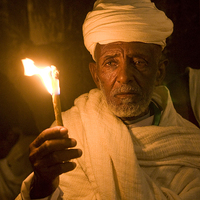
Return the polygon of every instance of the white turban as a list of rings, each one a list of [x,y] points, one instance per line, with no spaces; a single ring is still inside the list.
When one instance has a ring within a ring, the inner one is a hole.
[[[97,43],[102,44],[106,44],[119,41],[126,42],[136,41],[140,42],[158,44],[164,49],[166,45],[166,38],[170,36],[173,31],[173,24],[171,20],[161,11],[156,8],[154,3],[151,3],[150,0],[97,0],[94,5],[93,10],[87,14],[86,18],[83,25],[83,31],[84,43],[86,47],[91,54],[94,60],[94,54],[95,48]]]

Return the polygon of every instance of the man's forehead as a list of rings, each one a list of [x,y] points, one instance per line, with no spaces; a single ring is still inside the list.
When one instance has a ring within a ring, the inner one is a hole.
[[[103,44],[99,44],[99,43],[96,45],[95,54],[98,58],[99,57],[109,54],[115,54],[120,53],[133,54],[137,53],[138,54],[144,54],[148,55],[152,54],[152,47],[153,49],[155,45],[153,44],[144,43],[140,42],[112,42],[114,43]]]

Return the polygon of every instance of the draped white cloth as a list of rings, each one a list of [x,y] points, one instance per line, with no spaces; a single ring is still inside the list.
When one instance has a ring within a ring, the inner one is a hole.
[[[189,88],[191,104],[194,114],[196,119],[200,126],[200,69],[196,69],[188,68],[189,72]]]
[[[128,42],[137,41],[147,43],[152,43],[160,45],[164,48],[166,44],[166,38],[170,36],[173,30],[173,24],[171,20],[161,11],[156,8],[154,4],[149,0],[99,0],[95,2],[93,10],[87,14],[86,18],[83,25],[83,34],[85,46],[94,58],[94,51],[97,43],[102,44],[107,44],[113,42],[119,41]]]
[[[75,106],[63,114],[64,126],[69,129],[69,135],[77,140],[79,148],[83,149],[83,156],[76,160],[77,164],[77,168],[71,172],[60,175],[60,188],[56,190],[53,197],[47,199],[74,199],[89,200],[100,199],[104,200],[117,199],[128,200],[155,199],[196,200],[200,199],[200,129],[178,115],[174,109],[168,91],[165,87],[158,87],[153,99],[164,109],[160,124],[160,126],[149,126],[132,128],[133,136],[128,130],[127,126],[118,118],[117,118],[108,110],[106,102],[101,92],[97,89],[91,90],[89,94],[85,94],[79,97],[75,102]],[[28,192],[30,186],[31,176],[23,183],[22,190],[23,199],[29,199]]]
[[[18,141],[13,147],[5,159],[0,159],[0,199],[3,200],[13,200],[17,195],[19,193],[22,181],[32,172],[32,168],[28,158],[29,148],[28,149],[29,144],[36,138],[33,136],[25,136],[21,134],[19,139]]]

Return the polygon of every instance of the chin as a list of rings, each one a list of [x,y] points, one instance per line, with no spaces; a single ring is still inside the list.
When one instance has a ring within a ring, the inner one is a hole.
[[[134,104],[130,105],[129,104],[123,105],[117,105],[109,104],[108,106],[112,113],[118,117],[121,118],[128,118],[141,116],[144,112],[145,114],[147,109],[148,109],[149,103],[141,105],[136,104],[138,105],[132,105]]]

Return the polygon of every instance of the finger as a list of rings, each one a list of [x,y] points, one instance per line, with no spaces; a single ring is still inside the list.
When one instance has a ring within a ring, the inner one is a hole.
[[[76,163],[74,162],[67,162],[63,163],[55,165],[48,167],[44,167],[38,172],[36,168],[35,172],[37,175],[38,176],[45,180],[52,180],[63,173],[71,171],[76,168]]]
[[[37,159],[40,159],[45,156],[53,152],[58,151],[65,150],[66,148],[70,148],[75,147],[77,143],[75,139],[70,138],[66,138],[64,139],[60,139],[46,140],[40,147],[32,149],[32,151],[30,151],[30,155],[29,156],[31,161],[33,161]]]
[[[60,164],[70,161],[72,159],[74,159],[80,157],[82,155],[82,151],[79,149],[71,149],[67,150],[54,152],[46,156],[42,159],[40,164],[41,166],[45,166],[49,167],[53,165]]]
[[[52,128],[46,129],[34,140],[30,146],[30,148],[36,148],[43,144],[46,140],[50,140],[62,138],[68,138],[68,131],[65,127],[59,126],[57,126]]]

